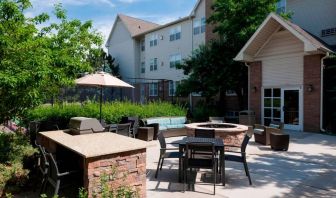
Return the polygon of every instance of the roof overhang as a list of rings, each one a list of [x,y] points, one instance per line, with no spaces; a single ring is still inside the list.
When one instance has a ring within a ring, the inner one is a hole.
[[[274,13],[270,13],[257,30],[240,51],[234,59],[235,61],[246,62],[253,62],[258,52],[264,47],[266,42],[270,39],[273,34],[277,32],[280,28],[284,28],[294,35],[298,39],[303,42],[304,46],[303,52],[308,54],[325,53],[332,52],[332,50],[327,47],[298,26],[286,20]]]

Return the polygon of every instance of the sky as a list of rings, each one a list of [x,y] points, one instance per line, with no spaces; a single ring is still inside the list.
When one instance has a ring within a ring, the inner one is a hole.
[[[104,42],[106,41],[112,27],[117,14],[119,13],[149,21],[160,24],[164,24],[185,16],[189,15],[197,1],[198,0],[31,0],[33,7],[26,11],[25,16],[32,17],[44,12],[52,15],[54,4],[61,3],[66,10],[69,19],[77,19],[84,21],[92,20],[94,28],[100,32],[101,32],[104,37]]]

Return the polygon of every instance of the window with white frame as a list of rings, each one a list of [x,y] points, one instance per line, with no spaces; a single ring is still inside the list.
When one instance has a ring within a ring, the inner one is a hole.
[[[264,108],[264,113],[263,111],[264,119],[264,125],[267,125],[267,127],[272,120],[276,121],[280,121],[281,119],[281,89],[279,88],[267,88],[269,89],[264,89],[264,102],[263,100]]]
[[[145,62],[141,62],[141,73],[145,73],[146,67],[145,69],[146,65],[145,67]]]
[[[149,85],[149,96],[158,96],[158,83],[152,83],[150,84]]]
[[[206,21],[205,17],[204,17],[200,19],[196,19],[194,20],[193,29],[193,34],[196,35],[203,33],[206,31]]]
[[[201,20],[201,33],[204,33],[206,30],[206,20],[204,16]]]
[[[237,94],[235,90],[226,90],[226,96],[237,96]]]
[[[141,40],[141,51],[145,51],[145,40]]]
[[[286,12],[286,0],[279,0],[277,3],[277,9],[276,10],[277,14],[280,14]]]
[[[158,44],[158,35],[156,34],[154,34],[150,36],[150,47],[157,46]]]
[[[176,93],[176,89],[180,82],[181,81],[169,81],[169,96],[175,96]]]
[[[175,68],[176,66],[177,65],[181,63],[181,58],[182,60],[181,54],[172,54],[174,55],[170,55],[169,62],[170,60],[170,68]]]
[[[171,29],[170,30],[170,41],[179,40],[181,37],[181,26],[177,26]]]
[[[158,68],[158,59],[156,58],[154,58],[150,60],[150,71],[156,71]]]

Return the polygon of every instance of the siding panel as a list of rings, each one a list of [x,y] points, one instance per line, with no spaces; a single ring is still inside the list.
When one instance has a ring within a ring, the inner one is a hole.
[[[265,87],[277,87],[289,85],[303,85],[303,43],[295,37],[288,31],[282,31],[273,35],[269,41],[260,52],[258,57],[255,59],[262,60],[262,85]]]

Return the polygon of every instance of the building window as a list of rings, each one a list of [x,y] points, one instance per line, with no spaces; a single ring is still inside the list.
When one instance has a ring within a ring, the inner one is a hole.
[[[178,81],[173,82],[175,81],[169,81],[169,96],[175,96],[176,93],[176,89],[180,82]]]
[[[277,14],[285,13],[286,11],[286,0],[280,0],[277,2],[276,9]]]
[[[173,28],[170,30],[170,41],[179,40],[181,37],[181,26],[177,26]]]
[[[141,51],[145,51],[145,40],[141,40]]]
[[[158,83],[152,83],[148,86],[150,86],[149,89],[149,96],[158,96]]]
[[[175,55],[171,55],[170,58],[170,68],[175,68],[176,66],[177,65],[181,63],[181,54],[173,54]]]
[[[201,20],[201,33],[204,33],[206,30],[206,20],[204,16]]]
[[[235,90],[226,90],[226,96],[237,96],[237,94]]]
[[[269,89],[264,89],[264,102],[263,100],[264,106],[264,113],[263,111],[264,119],[264,125],[267,125],[267,127],[272,120],[276,121],[280,121],[281,119],[281,89],[277,88],[271,88]]]
[[[145,73],[145,62],[141,62],[141,73]]]
[[[206,20],[204,16],[203,18],[199,19],[195,19],[194,21],[193,34],[196,35],[201,34],[199,33],[204,33],[206,30]]]
[[[150,36],[150,47],[157,46],[158,44],[158,35],[156,34],[154,34]]]
[[[336,35],[336,26],[335,28],[331,28],[322,30],[322,37],[333,36],[331,35]]]
[[[150,71],[156,71],[158,67],[157,62],[158,64],[158,59],[156,58],[154,58],[150,60]]]

